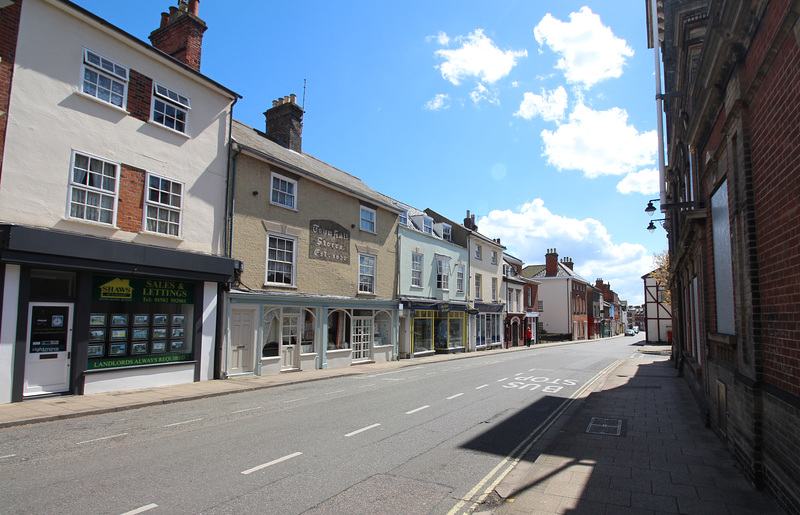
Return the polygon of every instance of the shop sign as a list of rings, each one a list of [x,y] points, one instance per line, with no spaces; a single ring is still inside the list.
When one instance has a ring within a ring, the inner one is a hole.
[[[94,276],[93,281],[92,297],[94,301],[135,302],[147,303],[192,304],[194,297],[194,284],[189,282],[155,279],[127,279],[103,276]]]
[[[328,220],[311,220],[309,227],[310,232],[309,245],[309,258],[314,259],[345,264],[349,264],[350,260],[350,231],[335,222]]]
[[[187,354],[173,354],[171,355],[152,356],[119,358],[113,359],[97,359],[89,360],[87,369],[92,370],[123,367],[160,364],[187,361],[191,355]]]
[[[471,315],[478,315],[480,312],[480,310],[474,308],[470,308],[468,311],[468,314]]]
[[[448,303],[443,303],[438,305],[438,312],[442,314],[444,314],[448,313],[452,310],[452,306]]]

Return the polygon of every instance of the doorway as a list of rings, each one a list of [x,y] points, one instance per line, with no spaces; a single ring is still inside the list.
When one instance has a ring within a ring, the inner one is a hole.
[[[28,335],[26,345],[26,352],[23,396],[33,396],[67,392],[70,384],[73,303],[64,303],[31,302],[28,308]]]
[[[252,373],[254,362],[254,343],[256,339],[255,309],[231,309],[231,326],[230,339],[229,362],[228,371],[230,375]]]

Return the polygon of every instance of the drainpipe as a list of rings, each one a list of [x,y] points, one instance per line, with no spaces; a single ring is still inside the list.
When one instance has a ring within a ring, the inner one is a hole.
[[[660,47],[657,0],[650,0],[651,29],[653,34],[654,63],[655,71],[657,114],[657,131],[658,147],[659,177],[660,204],[661,212],[665,214],[667,201],[665,179],[665,161],[663,125],[664,116],[663,109],[661,64],[660,55]]]

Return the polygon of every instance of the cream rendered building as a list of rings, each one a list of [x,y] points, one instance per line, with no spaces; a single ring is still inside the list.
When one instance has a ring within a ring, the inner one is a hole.
[[[244,270],[229,297],[225,371],[229,374],[268,374],[301,369],[342,367],[356,363],[397,359],[396,335],[398,303],[394,298],[397,276],[397,227],[400,210],[355,177],[300,151],[302,113],[293,96],[276,101],[267,114],[267,133],[233,121],[232,179],[235,187],[230,231],[232,256],[244,262]]]

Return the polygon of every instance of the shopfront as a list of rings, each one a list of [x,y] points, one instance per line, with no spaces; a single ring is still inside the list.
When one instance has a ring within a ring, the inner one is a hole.
[[[0,387],[0,402],[12,402],[43,395],[96,393],[150,387],[212,379],[218,376],[215,361],[217,333],[217,303],[227,282],[233,279],[236,263],[231,259],[47,230],[15,226],[0,226],[3,294],[0,334],[1,377],[9,377]]]
[[[397,303],[390,301],[331,298],[300,295],[273,295],[263,292],[250,292],[233,290],[230,295],[226,340],[227,358],[225,369],[228,376],[249,374],[264,375],[293,371],[344,367],[360,363],[396,360],[396,341]]]
[[[474,315],[474,342],[476,350],[483,350],[503,346],[503,314],[504,304],[492,304],[475,302],[473,311]]]
[[[402,311],[405,315],[401,318],[400,331],[400,356],[406,358],[427,356],[437,353],[454,353],[466,351],[467,335],[467,307],[466,303],[407,300],[402,300]]]

